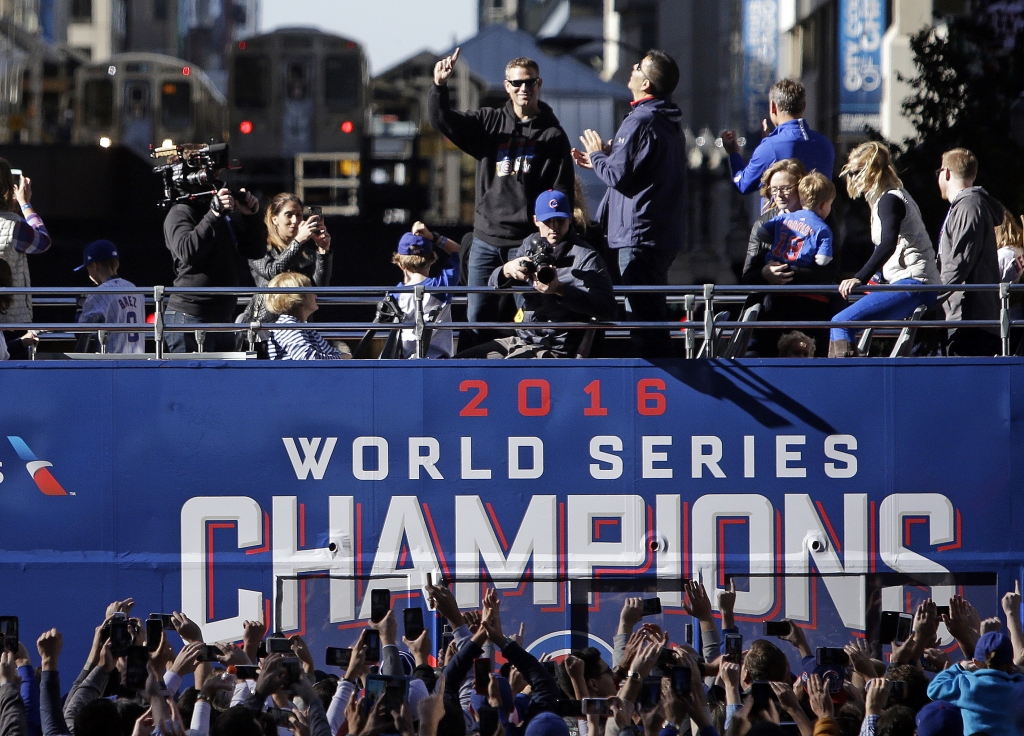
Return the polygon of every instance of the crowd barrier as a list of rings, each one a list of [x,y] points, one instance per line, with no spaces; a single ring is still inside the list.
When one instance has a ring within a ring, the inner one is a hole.
[[[910,319],[861,321],[763,321],[745,313],[740,320],[729,320],[727,314],[716,313],[716,305],[735,304],[751,295],[796,294],[835,294],[836,285],[739,286],[706,284],[695,286],[615,286],[616,297],[621,302],[632,294],[664,294],[670,302],[683,303],[685,321],[653,322],[629,321],[597,321],[564,323],[546,322],[543,327],[573,330],[625,330],[668,328],[683,335],[686,358],[743,357],[735,352],[754,329],[808,329],[837,327],[861,330],[902,330],[901,342],[907,346],[913,330],[924,328],[990,327],[998,329],[1003,357],[1011,354],[1011,328],[1024,326],[1024,320],[1012,320],[1010,307],[1012,294],[1024,294],[1024,285],[1003,283],[987,285],[865,285],[857,288],[854,300],[872,291],[925,292],[937,293],[997,291],[1000,303],[999,319],[954,321],[920,318],[924,314],[919,310]],[[142,295],[156,316],[152,325],[135,324],[44,322],[3,324],[3,329],[39,331],[64,336],[96,332],[103,353],[108,332],[143,333],[153,338],[156,359],[166,358],[163,338],[169,332],[195,332],[201,354],[205,332],[247,333],[250,350],[260,329],[308,329],[306,324],[247,323],[165,324],[164,317],[168,298],[176,294],[236,296],[242,304],[255,295],[280,292],[269,288],[181,288],[157,286],[151,288],[105,289],[103,293]],[[415,309],[412,323],[314,322],[312,327],[324,333],[413,330],[416,337],[418,358],[425,355],[424,339],[427,332],[443,323],[427,323],[423,305],[424,296],[431,293],[451,294],[458,300],[471,293],[515,294],[532,292],[528,287],[501,289],[486,287],[381,287],[289,287],[289,293],[315,293],[323,304],[373,304],[389,293],[413,293]],[[0,288],[0,294],[28,294],[50,305],[71,304],[66,299],[96,293],[95,288],[31,288]],[[509,329],[515,325],[503,322],[443,322],[445,329]],[[721,335],[732,332],[731,353],[721,342]],[[704,338],[699,348],[698,337]]]

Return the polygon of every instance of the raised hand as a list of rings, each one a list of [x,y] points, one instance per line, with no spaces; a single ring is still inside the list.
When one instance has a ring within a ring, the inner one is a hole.
[[[869,680],[866,687],[865,710],[866,715],[880,715],[884,709],[888,700],[890,689],[890,681],[884,678],[874,678]]]
[[[425,587],[433,605],[439,614],[443,616],[449,623],[453,630],[458,628],[465,623],[463,615],[460,611],[455,598],[448,588],[441,586],[435,586],[431,585]]]
[[[738,143],[736,131],[731,130],[723,130],[721,136],[723,147],[727,154],[738,153],[740,149]]]
[[[808,679],[807,686],[807,690],[812,711],[820,718],[834,718],[834,713],[833,702],[828,688],[828,684],[818,674],[812,674]]]
[[[505,639],[502,628],[502,624],[500,614],[500,599],[495,588],[489,588],[484,598],[484,605],[481,623],[487,633],[489,639],[497,645],[504,645]]]
[[[685,583],[685,587],[686,599],[684,603],[684,609],[686,613],[702,621],[713,621],[711,603],[703,584],[695,580],[690,580]]]
[[[460,53],[460,48],[456,48],[453,54],[440,60],[435,64],[434,71],[434,81],[435,85],[440,86],[445,85],[452,74]]]
[[[41,659],[41,668],[44,670],[58,670],[59,655],[62,648],[62,634],[55,628],[41,634],[37,641],[37,646]]]
[[[734,627],[734,609],[736,598],[735,579],[730,577],[727,582],[727,588],[719,592],[717,599],[719,609],[722,615],[722,625],[723,629]]]
[[[866,679],[874,678],[877,674],[869,654],[866,643],[862,640],[853,640],[843,648],[849,657],[855,671]]]
[[[1015,584],[1014,591],[1006,593],[1003,597],[1001,602],[1004,613],[1007,618],[1019,618],[1020,608],[1022,599],[1019,580],[1014,580]]]
[[[200,627],[181,612],[172,612],[172,621],[175,629],[184,641],[190,643],[203,642],[204,640]]]

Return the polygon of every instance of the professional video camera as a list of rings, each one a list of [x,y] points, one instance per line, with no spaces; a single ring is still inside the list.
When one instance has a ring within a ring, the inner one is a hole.
[[[167,163],[154,167],[153,171],[161,176],[164,184],[165,198],[161,204],[165,209],[176,203],[196,200],[202,197],[211,197],[211,209],[220,212],[220,201],[214,194],[226,185],[217,178],[217,173],[223,169],[238,168],[230,163],[228,143],[218,144],[182,144],[156,148],[150,145],[150,156],[154,159],[168,159]]]
[[[524,269],[531,274],[536,274],[537,280],[544,284],[550,284],[557,276],[553,246],[539,234],[535,234],[529,239],[527,256],[528,260],[523,262]]]

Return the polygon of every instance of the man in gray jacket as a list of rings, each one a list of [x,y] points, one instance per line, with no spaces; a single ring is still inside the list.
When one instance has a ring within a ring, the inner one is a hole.
[[[571,224],[572,206],[567,196],[558,190],[547,190],[536,199],[534,220],[540,232],[526,239],[505,265],[495,269],[489,279],[489,285],[500,288],[530,284],[534,291],[516,295],[524,326],[529,323],[559,322],[563,323],[613,319],[617,310],[611,278],[600,255],[576,236]],[[518,329],[516,335],[487,342],[460,352],[455,358],[546,358],[575,357],[583,336],[584,330],[539,327],[534,329]],[[547,251],[537,258],[538,251]]]
[[[940,234],[938,257],[942,284],[1000,284],[995,227],[1003,221],[1004,207],[982,188],[974,185],[978,170],[978,160],[969,150],[958,148],[944,153],[938,175],[938,184],[942,195],[951,205]],[[946,320],[998,320],[1000,312],[998,292],[993,291],[952,292],[946,295],[943,305]],[[958,356],[995,356],[1000,350],[998,326],[983,328],[954,328],[949,330],[947,354]]]

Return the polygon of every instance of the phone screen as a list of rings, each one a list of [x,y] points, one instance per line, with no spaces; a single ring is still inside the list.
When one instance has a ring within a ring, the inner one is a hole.
[[[479,736],[494,736],[497,730],[499,722],[498,710],[489,706],[484,706],[477,710],[477,714],[479,718],[480,727]]]
[[[726,645],[725,654],[729,661],[739,664],[742,656],[742,646],[743,644],[742,635],[738,634],[727,634],[725,640]]]
[[[292,643],[289,639],[280,637],[273,637],[266,640],[268,653],[283,653],[287,654],[292,652]]]
[[[379,631],[372,629],[367,629],[365,638],[366,650],[366,658],[367,662],[374,663],[379,662],[381,657],[381,641]]]
[[[109,636],[111,643],[111,654],[116,657],[126,656],[129,648],[132,643],[132,638],[129,629],[129,624],[126,617],[116,618],[110,622]]]
[[[0,634],[3,638],[3,649],[16,653],[19,648],[19,626],[18,617],[14,616],[5,616],[0,618]]]
[[[352,648],[327,647],[325,659],[325,663],[330,666],[334,666],[344,668],[348,667],[351,659],[352,652]]]
[[[688,645],[693,646],[694,642],[694,629],[692,623],[685,624],[684,633],[685,641]]]
[[[390,602],[391,594],[389,589],[376,589],[371,592],[371,621],[378,624],[387,614],[390,609]]]
[[[782,637],[787,636],[791,633],[791,626],[789,622],[785,621],[768,621],[764,623],[764,636]]]
[[[148,619],[156,619],[161,621],[164,630],[174,630],[174,624],[171,614],[155,613],[151,613]]]
[[[671,672],[672,678],[672,688],[676,695],[685,697],[689,697],[688,694],[691,688],[691,678],[692,674],[689,667],[677,666],[672,668]]]
[[[366,679],[366,698],[371,704],[371,708],[384,694],[386,690],[387,684],[389,678],[384,676],[374,675],[369,675]]]
[[[146,647],[130,646],[126,656],[125,685],[128,689],[139,690],[145,688],[148,675],[147,667],[150,655],[150,650]]]
[[[386,707],[388,712],[397,712],[401,710],[402,705],[406,698],[407,685],[408,681],[404,678],[390,678],[385,690]]]
[[[594,715],[604,717],[610,715],[610,706],[608,698],[587,698],[582,700],[583,714],[586,716]]]
[[[492,667],[490,658],[478,658],[474,660],[474,685],[476,693],[482,695],[487,695]]]
[[[644,599],[643,602],[642,615],[645,616],[661,614],[662,612],[660,597],[656,597],[649,599]]]
[[[234,665],[234,673],[239,680],[252,680],[258,678],[258,668],[253,665]]]
[[[641,709],[648,711],[658,707],[661,697],[661,677],[647,677],[643,682],[640,693],[639,702]]]
[[[159,648],[164,628],[160,619],[151,619],[146,620],[146,647],[148,651],[155,652]]]
[[[405,637],[410,641],[414,641],[420,637],[424,630],[423,613],[422,609],[418,607],[405,608],[404,615],[404,621]]]
[[[762,710],[767,708],[769,703],[773,696],[773,692],[770,683],[766,682],[752,682],[751,692],[754,702],[754,708],[758,710]]]

